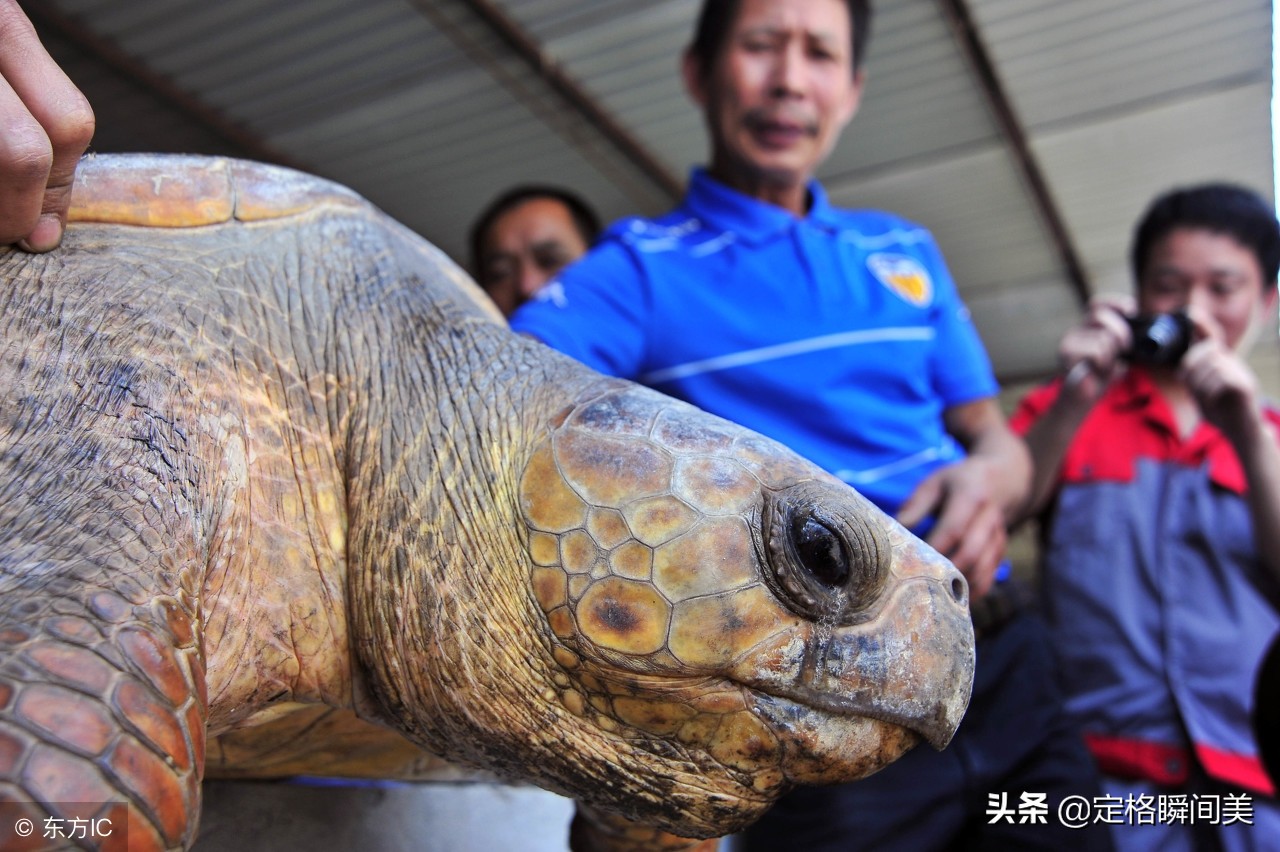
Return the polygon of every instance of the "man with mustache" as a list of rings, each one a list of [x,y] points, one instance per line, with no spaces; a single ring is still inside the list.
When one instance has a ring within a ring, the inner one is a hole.
[[[746,849],[917,850],[964,848],[1108,848],[1104,828],[1080,833],[1058,822],[1056,804],[1068,795],[1095,796],[1097,779],[1078,734],[1064,724],[1045,627],[995,580],[1004,552],[1006,518],[1025,498],[1030,480],[1029,455],[1003,419],[989,362],[934,240],[926,230],[889,213],[835,209],[813,177],[860,104],[870,8],[864,0],[706,0],[682,67],[687,90],[703,111],[711,142],[710,165],[694,171],[682,205],[664,217],[627,219],[613,226],[583,260],[570,266],[513,316],[512,325],[606,373],[633,379],[772,436],[837,474],[942,551],[967,575],[977,611],[1002,613],[1001,617],[976,616],[980,632],[975,690],[969,713],[947,752],[917,749],[879,774],[851,785],[797,790],[744,836]]]

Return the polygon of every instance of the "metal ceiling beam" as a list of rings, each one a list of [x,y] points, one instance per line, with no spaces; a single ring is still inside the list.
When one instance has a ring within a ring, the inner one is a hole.
[[[307,171],[306,166],[270,146],[259,137],[197,99],[165,77],[156,73],[123,50],[113,42],[98,35],[75,19],[52,8],[48,3],[23,3],[23,10],[36,27],[58,36],[159,100],[239,151],[243,157]]]
[[[516,21],[491,0],[456,0],[464,8],[528,68],[536,79],[554,94],[557,107],[568,106],[568,121],[561,109],[547,109],[546,99],[501,64],[502,56],[469,36],[441,7],[439,0],[411,0],[412,4],[510,92],[571,145],[594,159],[601,168],[628,182],[615,165],[603,161],[608,158],[600,152],[584,148],[581,129],[574,127],[574,119],[586,125],[606,142],[614,156],[620,155],[623,161],[652,184],[645,195],[651,195],[654,186],[673,203],[683,195],[683,183],[605,109]]]
[[[1053,243],[1071,287],[1083,307],[1091,298],[1093,289],[1060,211],[1031,147],[1024,129],[1001,82],[989,54],[978,32],[969,8],[968,0],[938,0],[938,4],[957,42],[975,74],[982,92],[992,111],[1004,139]]]

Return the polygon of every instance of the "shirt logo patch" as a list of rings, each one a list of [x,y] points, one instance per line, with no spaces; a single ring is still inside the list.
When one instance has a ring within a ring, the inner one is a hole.
[[[562,282],[558,279],[553,279],[534,293],[532,297],[535,301],[546,302],[550,302],[557,307],[562,308],[566,307],[568,302]]]
[[[898,296],[916,307],[926,307],[931,303],[933,295],[932,281],[928,272],[918,260],[909,256],[890,253],[877,253],[868,256],[866,264],[873,276]]]

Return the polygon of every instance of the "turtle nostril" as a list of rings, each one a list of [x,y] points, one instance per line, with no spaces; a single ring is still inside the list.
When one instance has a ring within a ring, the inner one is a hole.
[[[951,590],[953,598],[957,603],[964,603],[967,585],[961,577],[958,576],[952,579]]]
[[[832,530],[811,516],[800,515],[791,524],[791,533],[794,546],[802,567],[823,584],[832,588],[842,587],[850,577],[850,566],[840,539]]]

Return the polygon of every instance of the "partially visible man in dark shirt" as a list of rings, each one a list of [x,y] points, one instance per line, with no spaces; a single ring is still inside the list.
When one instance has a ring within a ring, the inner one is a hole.
[[[596,240],[601,229],[598,217],[586,202],[568,190],[542,185],[522,185],[505,192],[492,201],[472,226],[470,240],[472,274],[505,316],[509,316],[567,264],[581,257]]]

